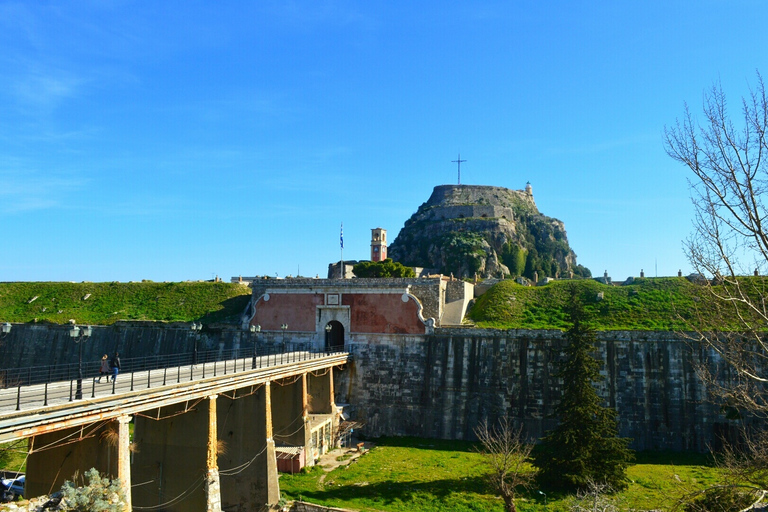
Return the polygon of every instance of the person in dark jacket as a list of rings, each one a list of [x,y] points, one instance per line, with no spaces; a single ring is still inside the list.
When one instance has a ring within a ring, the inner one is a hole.
[[[100,374],[97,381],[100,384],[102,376],[106,376],[107,382],[109,382],[109,376],[111,368],[109,362],[108,357],[105,353],[101,359],[100,366]]]
[[[110,365],[112,369],[112,382],[115,381],[121,367],[120,359],[119,357],[119,353],[116,351],[110,362]]]

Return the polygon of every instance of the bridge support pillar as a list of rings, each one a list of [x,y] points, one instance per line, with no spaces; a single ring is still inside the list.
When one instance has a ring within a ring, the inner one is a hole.
[[[36,497],[58,491],[66,480],[72,480],[76,472],[82,478],[85,472],[91,468],[96,468],[101,474],[105,474],[113,478],[118,476],[118,460],[116,447],[119,427],[113,421],[101,424],[95,424],[82,427],[69,428],[34,436],[30,442],[27,464],[25,497]],[[84,482],[81,479],[77,484],[81,486]]]
[[[268,382],[255,389],[239,389],[230,396],[221,394],[218,401],[219,439],[223,447],[218,458],[219,466],[224,474],[221,480],[222,509],[234,512],[244,512],[254,510],[260,510],[278,503],[280,497],[274,441],[272,435],[271,392],[272,385]]]
[[[122,490],[125,496],[125,504],[124,511],[129,512],[132,510],[131,493],[131,478],[130,455],[130,441],[129,424],[131,420],[131,416],[122,416],[117,418],[118,428],[117,467],[117,475],[120,480]]]
[[[310,373],[307,377],[308,394],[311,399],[309,406],[309,411],[314,414],[336,414],[336,410],[334,394],[333,369],[331,366],[325,374],[316,375]]]
[[[209,403],[208,412],[208,430],[207,453],[206,463],[207,465],[207,471],[205,483],[205,488],[207,504],[206,512],[221,512],[221,491],[219,473],[217,459],[218,459],[217,406],[217,395],[208,396]]]
[[[198,400],[166,406],[145,412],[135,417],[134,441],[137,447],[132,468],[134,481],[144,483],[133,488],[132,503],[135,508],[154,508],[172,512],[198,512],[207,510],[208,499],[204,488],[210,476],[208,470],[211,407],[215,407],[215,400],[203,398]]]
[[[300,377],[273,382],[271,393],[272,403],[271,413],[273,418],[275,443],[279,445],[304,447],[307,465],[314,465],[314,460],[310,450],[310,429],[308,413],[307,378],[303,373]]]

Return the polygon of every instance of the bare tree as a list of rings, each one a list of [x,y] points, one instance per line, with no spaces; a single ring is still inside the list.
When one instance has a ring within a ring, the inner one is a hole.
[[[702,366],[702,374],[715,392],[731,406],[757,414],[768,415],[768,339],[765,334],[768,327],[768,280],[744,277],[753,273],[764,275],[768,269],[768,209],[764,200],[768,191],[768,100],[762,78],[758,72],[756,86],[740,103],[741,116],[736,124],[731,118],[725,94],[720,84],[716,84],[704,94],[702,122],[696,122],[686,104],[684,117],[671,128],[665,128],[665,149],[669,156],[688,167],[694,176],[689,181],[695,211],[694,230],[685,243],[689,260],[696,272],[712,280],[703,282],[715,300],[707,302],[706,321],[699,323],[695,337],[718,356],[728,366],[725,378],[710,374],[711,367]]]
[[[693,175],[689,180],[692,199],[695,208],[694,231],[685,243],[689,261],[702,278],[702,284],[710,294],[705,305],[700,305],[700,316],[692,325],[692,339],[707,349],[702,354],[716,356],[698,366],[698,371],[710,390],[737,418],[743,413],[755,417],[768,418],[768,280],[764,276],[768,270],[768,166],[768,100],[763,80],[758,72],[756,86],[741,100],[739,117],[732,119],[723,87],[718,83],[704,94],[702,120],[697,122],[686,105],[683,119],[670,128],[665,128],[665,148],[668,155],[688,168]],[[694,502],[685,499],[687,510],[711,510],[708,503],[741,502],[737,509],[750,510],[763,499],[768,488],[768,433],[761,429],[742,432],[741,445],[726,445],[722,460],[727,475],[722,485],[701,492]]]
[[[501,496],[504,502],[506,512],[516,512],[515,498],[519,488],[528,488],[535,474],[526,462],[530,455],[533,445],[525,443],[522,434],[522,428],[516,429],[510,424],[505,416],[499,422],[497,426],[490,428],[485,420],[473,430],[481,443],[481,453],[485,455],[485,459],[491,470],[488,476],[489,482]]]
[[[607,484],[591,481],[586,489],[580,490],[577,494],[573,503],[570,507],[571,512],[618,512],[622,510],[619,498],[615,496],[609,497],[615,491]]]

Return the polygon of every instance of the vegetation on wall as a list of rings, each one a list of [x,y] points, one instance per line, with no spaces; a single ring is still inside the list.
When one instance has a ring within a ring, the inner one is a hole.
[[[78,323],[101,325],[110,325],[118,321],[160,321],[165,322],[202,320],[206,323],[221,322],[238,322],[250,299],[251,288],[239,284],[203,282],[158,283],[152,282],[130,283],[90,283],[19,282],[15,283],[0,283],[0,321],[23,323],[32,322],[44,322],[63,324],[74,318]]]
[[[407,267],[398,262],[394,262],[392,259],[388,258],[380,262],[364,261],[354,265],[353,270],[354,275],[359,278],[402,278],[415,277],[415,273],[411,267]]]
[[[472,276],[481,268],[482,263],[486,256],[483,246],[484,239],[482,235],[476,232],[458,231],[452,231],[443,235],[439,238],[438,245],[441,249],[442,255],[442,261],[438,268],[440,272],[447,275],[453,273],[457,275]]]

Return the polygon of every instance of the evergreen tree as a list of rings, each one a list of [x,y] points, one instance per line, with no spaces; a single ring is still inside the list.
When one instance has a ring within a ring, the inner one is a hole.
[[[592,355],[595,349],[595,332],[588,324],[588,316],[574,286],[570,288],[569,314],[571,326],[566,333],[568,343],[563,361],[559,364],[557,376],[563,381],[563,392],[561,400],[555,410],[560,424],[553,430],[548,432],[533,452],[533,463],[539,470],[538,478],[541,485],[549,488],[567,490],[586,489],[590,483],[605,484],[617,491],[627,486],[626,468],[633,459],[633,451],[628,448],[629,439],[618,437],[617,414],[615,410],[603,406],[593,384],[601,378],[599,372],[600,364]]]

